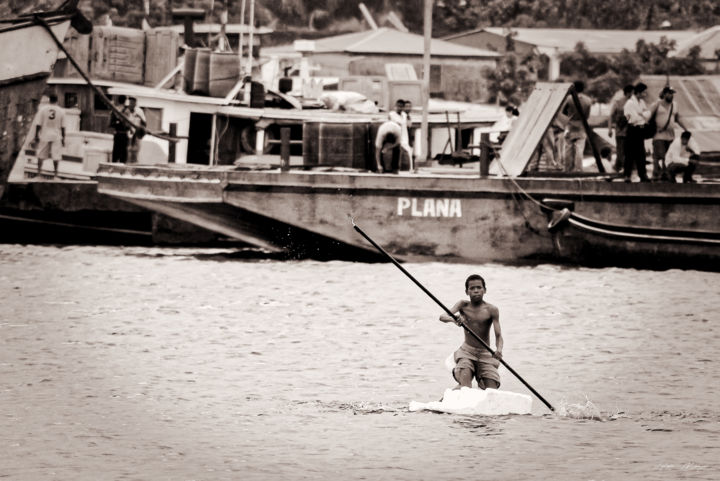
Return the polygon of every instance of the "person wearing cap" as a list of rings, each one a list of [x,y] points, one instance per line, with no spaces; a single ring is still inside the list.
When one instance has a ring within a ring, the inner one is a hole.
[[[649,182],[650,180],[647,175],[645,163],[646,159],[646,154],[644,144],[645,137],[644,135],[645,127],[653,114],[644,101],[647,96],[647,85],[639,81],[633,88],[633,95],[629,98],[622,109],[627,120],[627,131],[625,139],[625,159],[624,172],[625,182],[630,182],[633,168],[635,164],[641,182]]]
[[[653,152],[652,156],[653,166],[652,178],[654,182],[661,179],[667,179],[666,166],[666,155],[669,147],[675,137],[675,125],[677,124],[685,130],[687,129],[680,116],[677,104],[673,101],[676,91],[668,85],[664,87],[661,92],[660,97],[653,109],[656,121],[657,131],[653,138],[652,143]]]
[[[137,106],[137,99],[134,97],[129,97],[128,101],[127,118],[132,122],[131,131],[131,135],[128,147],[128,162],[133,163],[137,162],[140,141],[145,134],[146,120],[145,114],[141,108]]]

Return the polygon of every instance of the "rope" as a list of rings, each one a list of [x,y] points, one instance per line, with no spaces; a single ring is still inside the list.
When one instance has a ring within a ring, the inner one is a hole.
[[[545,208],[554,211],[561,210],[543,203],[536,199],[521,187],[513,177],[509,175],[501,160],[499,149],[493,147],[495,154],[495,159],[500,167],[505,177],[517,190],[521,194],[540,208]],[[533,233],[542,236],[542,233],[532,226],[532,225],[515,193],[511,191],[510,193],[513,200],[516,204],[521,214],[525,220],[525,226]]]
[[[112,111],[127,125],[137,130],[141,130],[147,134],[158,138],[172,142],[180,140],[187,139],[187,137],[177,136],[173,136],[165,132],[154,132],[141,125],[136,124],[131,120],[110,100],[107,97],[103,91],[95,85],[86,73],[75,60],[70,53],[54,33],[43,17],[33,16],[35,22],[43,26],[50,35],[56,44],[66,55],[70,62],[91,88]]]

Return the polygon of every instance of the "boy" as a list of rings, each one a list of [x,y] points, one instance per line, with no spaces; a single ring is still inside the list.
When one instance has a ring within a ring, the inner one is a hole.
[[[487,349],[471,334],[465,329],[465,341],[454,354],[456,365],[453,371],[453,376],[458,383],[455,389],[463,387],[472,387],[472,379],[475,378],[480,389],[490,388],[495,389],[499,388],[500,380],[498,369],[504,343],[499,322],[499,311],[497,307],[484,301],[483,297],[486,291],[485,281],[480,275],[474,274],[468,277],[465,283],[467,294],[471,300],[460,300],[451,308],[451,312],[457,313],[461,321],[487,344],[490,345],[489,336],[491,325],[494,329],[496,345],[495,359]],[[443,322],[456,322],[453,318],[447,315],[441,315],[439,320]]]

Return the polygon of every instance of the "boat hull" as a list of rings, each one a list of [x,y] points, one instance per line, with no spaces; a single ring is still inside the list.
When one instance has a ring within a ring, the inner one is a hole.
[[[371,253],[375,249],[352,228],[352,218],[377,242],[397,258],[420,261],[501,262],[508,263],[558,259],[546,218],[537,203],[541,199],[557,195],[574,202],[576,211],[605,221],[636,222],[651,226],[676,225],[688,231],[715,224],[720,215],[720,193],[715,185],[665,185],[610,183],[596,180],[483,178],[440,175],[385,175],[364,173],[255,171],[104,165],[98,171],[99,191],[202,226],[259,246],[292,251],[315,257],[332,252]]]
[[[49,33],[40,25],[7,26],[0,30],[0,108],[0,183],[0,197],[2,197],[9,174],[30,130],[49,76],[57,58],[58,48]],[[55,36],[62,40],[66,34],[71,22],[70,15],[66,18],[50,26]]]
[[[609,265],[654,268],[692,268],[708,270],[718,269],[720,262],[720,231],[704,231],[675,228],[653,228],[636,224],[630,225],[621,225],[602,222],[572,213],[566,209],[562,211],[547,212],[549,221],[548,229],[552,233],[555,256],[569,262],[595,266],[605,266]]]

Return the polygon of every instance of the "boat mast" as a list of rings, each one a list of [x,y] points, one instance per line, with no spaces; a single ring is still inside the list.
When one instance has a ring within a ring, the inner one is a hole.
[[[247,75],[252,75],[252,65],[253,61],[252,56],[253,45],[254,23],[254,10],[255,0],[250,0],[249,17],[248,50],[247,67],[246,66]]]
[[[429,96],[430,70],[430,57],[432,26],[432,14],[433,0],[424,0],[423,28],[424,36],[423,67],[422,98],[421,141],[421,158],[426,161],[429,157],[428,113]]]
[[[243,36],[244,38],[243,28],[245,24],[245,12],[246,0],[241,0],[240,26],[238,46],[238,59],[240,67],[239,71],[242,75],[243,45]]]

